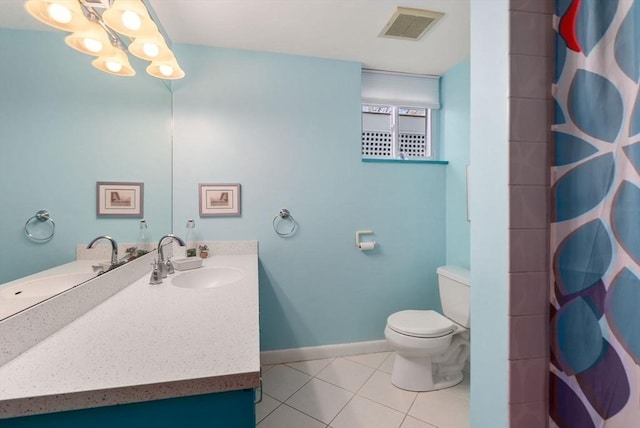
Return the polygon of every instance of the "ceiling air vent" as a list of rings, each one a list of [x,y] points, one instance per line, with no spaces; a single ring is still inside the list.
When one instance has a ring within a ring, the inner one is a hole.
[[[386,37],[399,38],[409,40],[419,40],[429,29],[433,27],[438,20],[444,16],[444,13],[418,9],[399,7],[389,21],[385,26],[380,34],[381,37]]]

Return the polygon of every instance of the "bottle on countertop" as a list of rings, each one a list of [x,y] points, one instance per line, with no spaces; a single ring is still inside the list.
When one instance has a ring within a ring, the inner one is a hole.
[[[193,219],[188,219],[186,226],[186,233],[185,237],[186,245],[186,257],[195,257],[197,254],[197,249],[196,251],[197,246],[195,232],[195,223]]]
[[[140,220],[138,238],[137,242],[139,255],[143,255],[150,251],[151,247],[150,240],[150,234],[148,229],[148,225],[145,219]]]

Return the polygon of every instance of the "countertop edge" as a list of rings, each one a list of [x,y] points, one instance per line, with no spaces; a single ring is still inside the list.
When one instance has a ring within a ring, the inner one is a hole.
[[[7,400],[0,402],[0,419],[35,415],[56,412],[76,410],[157,400],[246,389],[251,389],[259,387],[260,377],[260,371],[227,375],[143,385],[136,385],[114,388],[94,390]]]

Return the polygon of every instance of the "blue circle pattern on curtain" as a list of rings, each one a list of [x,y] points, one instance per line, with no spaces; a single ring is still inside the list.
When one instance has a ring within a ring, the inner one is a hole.
[[[640,427],[640,406],[632,392],[640,387],[640,249],[640,0],[556,0],[556,64],[553,89],[556,116],[553,128],[555,140],[551,186],[552,199],[551,248],[552,253],[551,326],[550,423],[560,428]]]

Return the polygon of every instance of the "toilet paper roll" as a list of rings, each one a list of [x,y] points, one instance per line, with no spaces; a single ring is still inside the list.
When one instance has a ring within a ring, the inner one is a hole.
[[[372,242],[362,242],[359,244],[359,248],[361,251],[372,250],[375,248],[375,241],[370,241]]]

